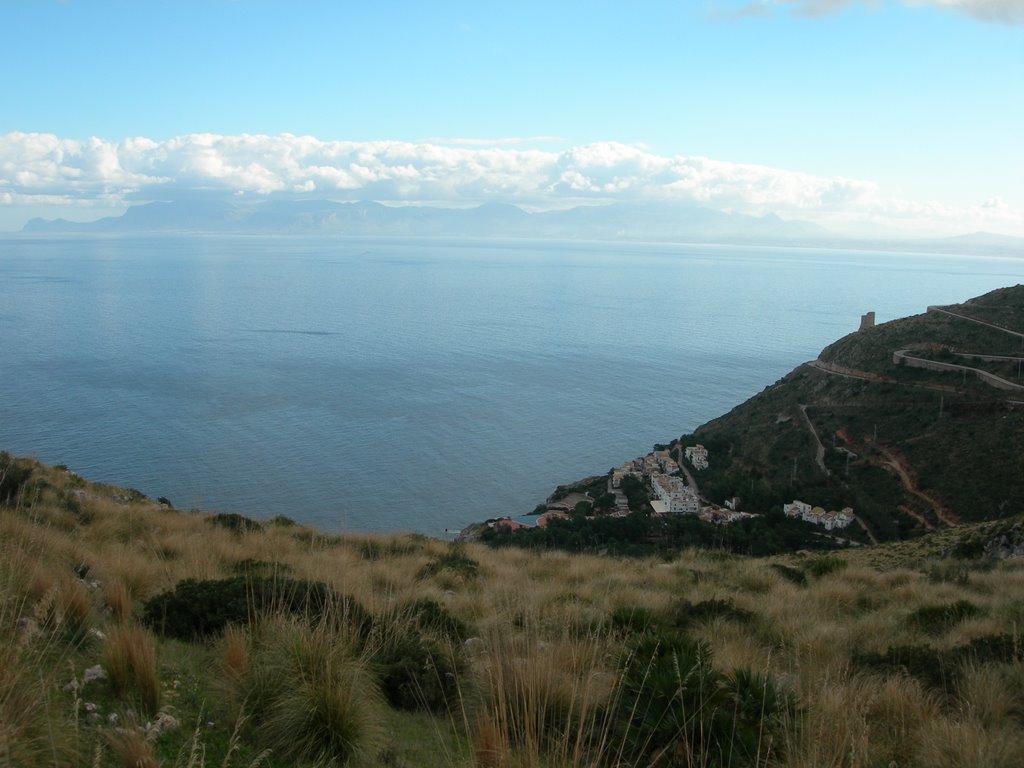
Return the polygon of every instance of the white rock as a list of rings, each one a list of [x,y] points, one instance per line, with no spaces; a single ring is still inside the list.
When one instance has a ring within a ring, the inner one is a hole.
[[[83,682],[87,683],[98,680],[102,680],[107,678],[107,674],[101,665],[98,664],[86,669],[83,676]]]
[[[146,725],[146,731],[153,736],[157,736],[177,729],[179,726],[179,721],[167,712],[160,712],[154,720]]]

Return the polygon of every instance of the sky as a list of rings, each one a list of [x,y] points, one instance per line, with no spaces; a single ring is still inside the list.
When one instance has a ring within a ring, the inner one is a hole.
[[[769,0],[462,2],[211,0],[0,0],[0,230],[17,230],[32,216],[88,221],[144,202],[215,196],[242,201],[297,197],[465,207],[495,200],[538,210],[614,202],[677,201],[726,211],[814,222],[842,235],[940,237],[979,231],[1024,236],[1024,0]]]

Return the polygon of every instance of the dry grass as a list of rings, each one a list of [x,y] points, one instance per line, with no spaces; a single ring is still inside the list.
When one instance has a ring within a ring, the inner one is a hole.
[[[140,728],[114,728],[103,732],[105,742],[123,768],[159,768],[159,763],[154,753],[152,742]]]
[[[248,670],[249,664],[249,641],[248,634],[245,628],[235,625],[231,625],[225,630],[222,642],[223,650],[223,664],[228,680],[234,682],[240,680]]]
[[[156,645],[154,637],[145,629],[136,625],[125,625],[111,628],[103,649],[103,665],[106,670],[115,693],[124,700],[134,700],[151,716],[160,709],[161,690],[156,658]]]
[[[128,589],[123,582],[116,580],[104,582],[102,587],[104,603],[110,611],[114,621],[120,623],[125,621],[129,618],[131,611],[131,597]]]
[[[770,562],[805,569],[812,558],[798,555],[769,562],[688,550],[665,562],[463,547],[461,553],[480,564],[476,577],[455,570],[423,575],[424,567],[452,550],[448,543],[407,536],[333,538],[298,527],[267,526],[263,531],[238,534],[210,524],[204,516],[163,510],[149,501],[119,502],[117,490],[85,485],[77,513],[61,507],[75,486],[67,473],[41,474],[53,487],[36,489],[32,504],[0,507],[0,766],[75,764],[83,739],[86,751],[96,743],[98,729],[74,719],[74,696],[60,690],[69,677],[70,656],[76,673],[102,659],[112,687],[130,705],[154,714],[162,702],[157,649],[166,665],[163,642],[132,622],[144,601],[186,578],[219,579],[238,573],[239,563],[262,562],[281,575],[326,583],[338,594],[353,596],[386,626],[357,651],[357,642],[340,630],[281,621],[227,629],[211,650],[175,646],[174,654],[207,653],[203,696],[215,698],[228,689],[237,715],[248,697],[239,739],[258,740],[264,731],[276,734],[266,745],[290,756],[296,732],[324,741],[316,719],[349,729],[355,756],[372,765],[385,738],[379,728],[382,703],[369,657],[390,634],[403,632],[402,605],[431,598],[470,627],[481,650],[470,653],[454,643],[451,656],[462,663],[453,719],[469,760],[480,766],[550,766],[579,765],[618,748],[603,718],[618,695],[622,657],[631,640],[624,629],[611,629],[610,616],[616,609],[642,609],[670,628],[707,642],[715,670],[756,670],[797,695],[798,707],[776,752],[778,766],[1024,766],[1024,665],[983,660],[953,671],[954,687],[944,692],[895,668],[868,671],[856,662],[856,653],[883,653],[898,645],[951,654],[969,642],[1022,634],[1024,625],[1024,566],[1005,562],[988,568],[900,556],[900,547],[866,549],[843,554],[847,567],[821,576],[810,575],[802,586],[780,575]],[[749,613],[749,618],[712,617],[678,630],[670,627],[675,604],[722,601]],[[909,620],[921,607],[970,602],[978,612],[929,635]],[[39,638],[29,642],[17,622],[33,617],[39,626]],[[93,626],[107,634],[107,641],[80,639]],[[88,583],[74,577],[74,565],[90,565]],[[106,754],[121,753],[112,741],[103,741]],[[455,749],[441,764],[457,764]]]

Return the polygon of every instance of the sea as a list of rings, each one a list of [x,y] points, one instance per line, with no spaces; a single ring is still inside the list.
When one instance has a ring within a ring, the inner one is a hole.
[[[0,449],[64,465],[89,479],[127,486],[185,509],[242,513],[259,519],[282,515],[331,533],[408,531],[446,538],[473,521],[528,512],[559,484],[604,472],[733,408],[858,327],[862,313],[875,311],[878,323],[923,312],[927,305],[959,302],[996,288],[1024,282],[1024,259],[777,247],[423,239],[199,236],[163,237],[8,237],[0,239]]]

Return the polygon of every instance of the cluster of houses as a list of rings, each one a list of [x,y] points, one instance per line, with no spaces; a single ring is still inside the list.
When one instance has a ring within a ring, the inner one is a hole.
[[[688,483],[685,477],[680,476],[680,467],[667,450],[660,450],[632,460],[613,470],[609,483],[609,491],[616,494],[617,503],[621,495],[621,503],[614,514],[628,514],[621,488],[622,480],[629,475],[648,482],[651,490],[651,505],[656,515],[692,515],[708,522],[723,524],[754,516],[735,509],[739,499],[734,499],[723,508],[703,505],[696,488]],[[708,451],[700,444],[684,448],[683,454],[688,462],[698,471],[708,467]]]
[[[726,500],[724,507],[702,504],[697,488],[688,482],[688,473],[684,471],[667,450],[659,450],[629,461],[618,468],[613,469],[608,481],[608,491],[615,496],[616,504],[610,515],[623,517],[629,513],[628,502],[621,488],[622,481],[628,476],[647,482],[650,488],[651,504],[655,515],[693,515],[704,521],[721,525],[756,516],[738,510],[739,498]],[[820,525],[829,531],[847,527],[855,519],[852,508],[846,507],[839,511],[829,511],[795,499],[792,503],[783,505],[785,515]],[[580,501],[593,502],[592,497],[578,492],[570,494],[556,502],[548,502],[547,511],[535,519],[535,526],[544,527],[554,518],[566,518]],[[684,448],[683,453],[688,463],[698,471],[709,467],[707,449],[700,444]],[[534,527],[519,520],[505,518],[488,522],[490,526],[516,529]]]
[[[855,519],[852,507],[846,507],[839,511],[827,511],[819,506],[814,506],[795,499],[792,503],[783,505],[783,511],[787,516],[798,518],[811,523],[822,526],[829,531],[846,527]]]

